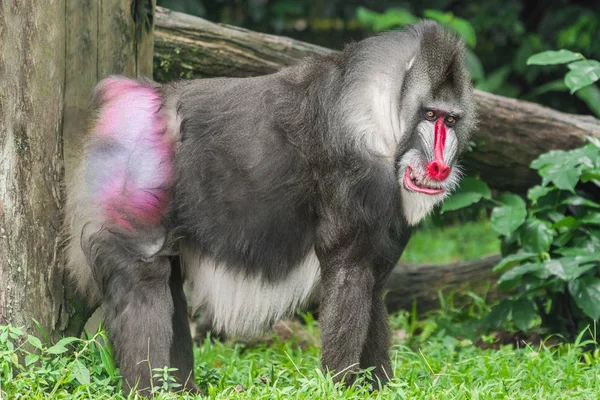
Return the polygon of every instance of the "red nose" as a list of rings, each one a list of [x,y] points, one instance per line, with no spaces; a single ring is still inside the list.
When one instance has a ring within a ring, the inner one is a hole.
[[[427,164],[426,169],[428,177],[434,180],[440,181],[444,181],[448,176],[450,172],[450,167],[442,161],[435,160]]]

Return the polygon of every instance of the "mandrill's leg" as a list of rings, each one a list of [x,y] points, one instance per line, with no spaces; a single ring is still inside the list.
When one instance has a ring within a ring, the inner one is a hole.
[[[376,387],[385,385],[393,375],[390,361],[389,350],[390,345],[388,315],[380,293],[374,296],[371,307],[371,313],[367,338],[363,347],[360,359],[360,368],[365,369],[371,367],[376,367],[372,372],[373,383]]]
[[[322,292],[320,312],[322,351],[322,363],[325,370],[332,371],[334,380],[351,384],[357,377],[353,374],[359,370],[361,352],[364,346],[369,326],[369,314],[371,307],[372,290],[373,280],[371,270],[363,264],[355,267],[330,268],[326,263],[322,262],[324,266],[322,273]]]
[[[377,263],[376,274],[376,284],[373,293],[373,297],[371,305],[370,319],[367,337],[360,358],[360,369],[366,369],[373,366],[372,379],[374,388],[380,387],[386,384],[393,376],[389,353],[390,345],[389,318],[383,299],[383,293],[386,282],[395,264],[381,260]],[[404,229],[399,236],[394,237],[394,242],[398,244],[397,253],[388,259],[392,260],[399,259],[407,244],[411,234],[410,229]]]
[[[174,306],[173,323],[173,337],[170,354],[171,367],[178,368],[175,374],[180,382],[185,385],[185,390],[195,391],[199,391],[194,382],[194,374],[193,376],[194,365],[192,340],[189,323],[187,301],[183,289],[183,280],[178,257],[172,261],[172,270],[170,280],[170,288]]]
[[[148,260],[134,259],[131,249],[125,249],[117,238],[109,234],[102,242],[100,246],[90,246],[93,256],[94,275],[102,289],[106,322],[115,351],[115,356],[120,368],[126,390],[138,389],[142,394],[148,394],[156,381],[152,382],[153,368],[176,367],[175,377],[190,390],[196,390],[193,378],[192,344],[186,317],[187,308],[181,285],[181,276],[178,264],[172,269],[170,259],[164,255]]]

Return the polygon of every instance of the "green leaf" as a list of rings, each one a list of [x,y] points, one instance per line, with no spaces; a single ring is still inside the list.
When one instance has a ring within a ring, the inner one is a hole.
[[[418,18],[405,9],[397,8],[390,8],[384,13],[378,13],[367,9],[363,7],[358,7],[356,14],[359,22],[369,28],[374,32],[378,32],[400,27],[412,23],[418,22]]]
[[[575,257],[574,263],[577,263],[577,267],[572,270],[568,270],[569,276],[568,274],[569,280],[572,280],[578,278],[585,273],[590,270],[597,268],[597,262],[590,262],[588,259],[587,264],[584,260],[576,259],[580,257]],[[596,261],[597,257],[593,255],[594,261]]]
[[[386,11],[376,22],[373,27],[373,31],[379,32],[387,30],[404,26],[408,24],[414,23],[418,22],[418,18],[411,14],[408,10],[399,8],[391,8]]]
[[[596,254],[591,254],[587,253],[589,254],[582,254],[574,256],[575,260],[580,264],[591,263],[589,262],[596,263],[600,263],[600,256]]]
[[[535,204],[538,199],[543,196],[556,189],[554,187],[535,185],[528,190],[527,194],[527,198],[533,202]]]
[[[490,200],[492,198],[491,191],[489,187],[485,182],[480,179],[476,177],[465,177],[461,183],[461,188],[465,187],[465,191],[466,190],[480,194],[482,198]]]
[[[522,253],[512,254],[503,258],[493,269],[493,272],[498,272],[504,269],[504,268],[512,266],[522,261],[530,260],[538,256],[538,253],[526,252],[520,252]]]
[[[45,351],[46,353],[51,354],[62,354],[68,351],[68,349],[64,347],[73,342],[80,340],[80,339],[73,337],[65,337],[61,339],[56,343],[56,344]]]
[[[21,336],[24,335],[24,332],[22,328],[20,327],[18,327],[8,326],[10,332],[13,334],[17,336]],[[33,319],[34,321],[36,320],[34,319]]]
[[[567,281],[567,273],[564,268],[560,261],[556,260],[545,260],[541,265],[536,275],[541,279],[546,279],[550,276],[555,276],[564,281]]]
[[[520,229],[521,239],[522,244],[525,251],[539,253],[548,252],[551,244],[554,233],[543,221],[536,219],[528,219]]]
[[[538,214],[542,212],[553,212],[561,214],[564,216],[564,212],[567,206],[560,206],[560,202],[566,198],[570,194],[566,192],[561,190],[554,190],[543,196],[538,199],[536,207],[531,207],[530,209],[533,214]],[[541,217],[544,219],[546,217]]]
[[[590,212],[582,218],[580,220],[581,223],[588,225],[600,225],[600,213],[596,212]]]
[[[594,264],[588,264],[596,258],[593,256],[585,255],[587,256],[569,257],[564,257],[557,259],[545,261],[537,275],[540,279],[545,279],[549,276],[555,276],[566,282],[571,281],[577,278],[587,271],[594,267]]]
[[[551,182],[555,184],[557,188],[570,191],[574,194],[574,188],[584,168],[594,168],[594,162],[598,157],[598,152],[591,144],[571,151],[554,150],[541,155],[531,163],[531,168],[536,169],[542,178],[542,185],[544,186]]]
[[[575,195],[576,196],[571,196],[560,202],[562,203],[559,204],[563,205],[580,206],[584,206],[592,208],[599,208],[600,210],[600,204],[592,200],[590,200],[584,197]]]
[[[527,65],[552,65],[569,63],[575,61],[585,59],[581,54],[572,52],[567,50],[562,49],[557,51],[547,51],[535,54],[529,57],[527,61]]]
[[[576,303],[584,312],[588,316],[595,320],[600,319],[600,279],[589,276],[583,276],[569,283],[568,287],[572,297]]]
[[[467,20],[456,17],[450,22],[449,26],[455,31],[456,31],[458,35],[464,39],[468,47],[475,48],[476,44],[476,32],[472,26]]]
[[[561,220],[565,217],[564,213],[562,213],[554,211],[548,211],[545,218],[539,218],[545,221],[549,221],[553,223],[555,223]]]
[[[35,354],[28,354],[25,358],[25,366],[27,366],[27,367],[36,362],[39,360],[39,355]]]
[[[522,297],[513,303],[512,308],[512,319],[515,324],[517,328],[524,332],[527,332],[537,314],[536,310],[535,305],[532,300],[526,297]]]
[[[79,360],[75,360],[71,365],[70,369],[73,377],[82,385],[90,385],[90,372],[83,363]]]
[[[583,247],[567,247],[569,248],[556,249],[554,250],[555,252],[564,256],[587,256],[594,253],[594,250],[592,249],[587,248]]]
[[[79,339],[75,337],[64,337],[57,342],[56,345],[61,346],[67,346],[67,345],[80,340],[81,339]]]
[[[578,98],[585,102],[588,107],[597,118],[600,118],[600,88],[595,85],[589,85],[577,91],[575,94]]]
[[[444,12],[433,9],[428,9],[423,12],[424,17],[436,21],[448,28],[454,30],[460,37],[464,39],[466,43],[470,48],[474,48],[476,45],[476,33],[470,22],[464,19],[457,17],[451,12]]]
[[[445,200],[441,209],[441,212],[453,211],[456,210],[461,209],[478,202],[481,200],[481,195],[476,193],[470,192],[465,192],[461,193],[457,192],[451,195],[447,200]]]
[[[532,161],[530,165],[532,169],[538,170],[546,166],[553,165],[557,162],[563,162],[565,158],[566,152],[562,150],[552,150],[542,154]]]
[[[536,272],[540,270],[541,265],[537,263],[527,263],[515,267],[507,271],[502,275],[500,277],[497,282],[497,286],[503,290],[508,290],[514,288],[520,284],[520,280],[523,276],[527,274]]]
[[[359,22],[367,27],[372,28],[380,14],[376,12],[370,10],[364,7],[358,7],[356,10],[356,16]]]
[[[511,302],[508,300],[504,300],[492,307],[491,311],[489,313],[485,318],[485,323],[493,329],[497,329],[506,319],[510,311],[511,307]]]
[[[552,165],[548,165],[537,171],[543,179],[543,184],[546,185],[550,182],[553,182],[557,188],[570,191],[574,193],[574,188],[578,181],[581,174],[581,167],[571,167],[567,165],[557,163]]]
[[[570,90],[571,95],[578,90],[594,83],[600,79],[600,68],[596,68],[594,69],[575,69],[568,72],[565,76],[565,83]]]
[[[582,182],[588,182],[594,180],[600,180],[600,169],[592,169],[590,170],[585,170],[582,172],[581,179]]]
[[[104,368],[109,375],[109,376],[113,377],[115,374],[115,368],[113,359],[110,350],[104,346],[100,345],[99,348],[101,360],[104,367]]]
[[[571,70],[597,71],[600,71],[600,62],[595,60],[579,60],[581,61],[576,61],[569,64],[568,63],[568,68]]]
[[[498,197],[498,201],[503,204],[494,208],[491,215],[492,228],[502,235],[508,236],[523,224],[527,215],[526,205],[523,199],[517,195],[513,194],[504,194]]]
[[[34,348],[39,349],[41,350],[42,348],[43,347],[41,342],[40,339],[34,336],[29,335],[27,339],[28,341]]]
[[[561,233],[554,239],[553,244],[557,247],[562,247],[566,246],[573,236],[573,230],[569,230],[562,233]]]
[[[581,224],[577,219],[571,216],[567,216],[552,225],[551,228],[556,229],[567,227],[568,228],[576,228],[580,226]]]
[[[424,10],[423,14],[426,18],[434,20],[438,22],[443,25],[448,25],[454,17],[452,12],[445,12],[433,9],[427,9],[429,10]]]
[[[56,354],[54,355],[62,354],[68,351],[68,349],[61,345],[58,344],[58,343],[53,346],[47,349],[45,352],[49,354]]]
[[[444,203],[442,207],[442,212],[455,210],[463,208],[475,203],[476,203],[482,199],[480,198],[491,199],[491,193],[490,189],[486,183],[475,177],[465,177],[461,182],[459,187]]]

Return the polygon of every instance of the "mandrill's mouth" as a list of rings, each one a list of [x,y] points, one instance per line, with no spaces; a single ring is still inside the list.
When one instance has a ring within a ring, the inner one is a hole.
[[[439,188],[428,186],[425,180],[420,179],[416,177],[412,170],[410,166],[407,166],[405,171],[404,178],[404,184],[405,188],[412,191],[429,195],[433,195],[440,194],[444,193],[444,190]]]

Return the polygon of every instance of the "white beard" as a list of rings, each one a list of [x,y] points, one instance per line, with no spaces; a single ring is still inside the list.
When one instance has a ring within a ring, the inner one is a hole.
[[[429,195],[421,193],[418,193],[405,189],[402,182],[400,182],[402,194],[402,203],[403,213],[410,226],[415,226],[433,210],[435,206],[443,201],[447,196],[447,192],[436,195]]]

